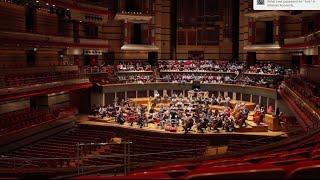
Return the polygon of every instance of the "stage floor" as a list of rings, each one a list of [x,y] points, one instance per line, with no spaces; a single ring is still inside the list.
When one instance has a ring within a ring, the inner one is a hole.
[[[79,115],[78,122],[78,123],[82,125],[99,126],[105,126],[119,128],[131,129],[143,131],[155,132],[159,133],[180,134],[185,134],[182,127],[180,126],[178,127],[176,132],[172,132],[166,131],[159,126],[156,125],[152,123],[150,123],[146,126],[142,128],[134,123],[133,122],[133,126],[129,126],[131,124],[126,122],[123,126],[117,123],[113,120],[101,120],[101,119],[97,121],[95,120],[93,121],[89,119],[88,115]],[[203,133],[197,131],[196,126],[193,126],[192,130],[187,134],[203,134],[201,135],[206,134],[215,135],[213,134],[222,135],[226,135],[231,134],[236,135],[234,134],[261,136],[287,136],[285,132],[279,131],[272,131],[268,130],[267,132],[223,132],[225,131],[216,132],[210,131],[208,127]]]

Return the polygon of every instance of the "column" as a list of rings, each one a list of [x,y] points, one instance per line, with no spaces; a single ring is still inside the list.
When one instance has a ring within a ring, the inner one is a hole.
[[[127,91],[125,91],[125,100],[127,100]]]
[[[255,22],[253,18],[249,17],[248,20],[248,44],[251,44],[255,42]]]
[[[267,106],[266,106],[268,110],[269,104],[269,98],[267,98]]]
[[[154,23],[154,17],[152,17],[151,21],[148,25],[149,29],[149,42],[151,45],[155,45],[155,32],[154,25],[155,21]]]
[[[147,90],[147,97],[149,97],[149,90]]]
[[[255,43],[255,40],[256,36],[255,38],[256,34],[256,23],[255,19],[252,19],[252,43]]]
[[[242,94],[241,92],[240,101],[242,101]]]
[[[79,37],[80,39],[80,32],[79,34],[80,30],[80,22],[75,20],[74,22],[73,20],[73,35],[74,41],[75,43],[79,43],[80,41]]]
[[[280,17],[275,17],[277,18],[273,21],[274,27],[274,34],[273,41],[275,44],[279,44],[280,38]]]
[[[138,91],[134,91],[136,92],[136,96],[134,97],[138,98]]]
[[[123,24],[124,28],[124,44],[129,44],[130,43],[129,34],[129,24],[127,20],[125,20]]]
[[[117,94],[118,93],[114,92],[114,104],[116,107],[116,101],[115,101],[117,98]],[[118,99],[118,101],[119,101],[119,100]]]
[[[102,93],[102,105],[105,106],[105,93]]]
[[[80,64],[80,59],[79,55],[74,55],[74,65],[75,65],[79,66]]]
[[[259,104],[261,104],[261,96],[259,96]]]
[[[253,97],[251,93],[250,95],[250,102],[252,102],[252,97]]]

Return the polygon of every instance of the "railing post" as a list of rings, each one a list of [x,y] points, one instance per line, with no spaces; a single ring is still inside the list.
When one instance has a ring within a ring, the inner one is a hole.
[[[124,175],[127,175],[127,172],[126,167],[127,169],[126,164],[127,166],[126,159],[126,142],[124,142]]]
[[[80,150],[80,160],[83,160],[83,158],[82,154],[84,150],[83,151],[84,145],[79,146],[81,147]],[[83,174],[83,167],[80,167],[81,171],[81,174]]]
[[[128,173],[130,173],[130,141],[128,144]]]
[[[76,148],[77,154],[77,167],[78,175],[80,175],[80,162],[79,149],[79,141],[76,146],[77,150]]]

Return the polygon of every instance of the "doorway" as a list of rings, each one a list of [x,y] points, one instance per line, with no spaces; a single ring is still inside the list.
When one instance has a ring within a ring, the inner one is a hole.
[[[256,52],[247,52],[247,63],[249,66],[252,65],[256,64]]]

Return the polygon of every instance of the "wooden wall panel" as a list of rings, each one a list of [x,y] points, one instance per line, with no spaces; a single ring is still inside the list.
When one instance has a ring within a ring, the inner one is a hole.
[[[61,20],[57,23],[59,23],[59,27],[57,27],[62,29],[59,31],[59,35],[63,36],[72,37],[73,37],[73,23],[70,21]]]
[[[0,114],[5,113],[21,110],[26,109],[30,107],[30,100],[28,99],[23,99],[19,100],[13,101],[1,103],[0,106]]]
[[[0,3],[0,24],[1,24],[0,28],[1,30],[20,31],[25,31],[25,7],[7,3],[1,2]]]
[[[42,10],[37,10],[36,15],[36,25],[37,23],[36,31],[41,34],[56,35],[58,34],[58,19],[56,14],[51,14],[46,11]]]
[[[58,65],[59,63],[58,59],[59,59],[58,53],[59,49],[39,49],[37,52],[37,58],[36,65],[39,66],[43,66]]]
[[[15,67],[26,66],[26,51],[23,49],[15,49],[1,48],[0,51],[0,67]]]
[[[248,38],[249,27],[248,26],[248,19],[249,18],[244,15],[249,12],[248,9],[251,5],[251,0],[240,0],[240,6],[239,27],[239,60],[242,61],[246,61],[247,56],[247,52],[244,48],[248,45],[249,45]],[[257,50],[259,51],[255,51],[256,53],[256,57],[257,61],[261,61],[263,62],[270,61],[274,61],[278,63],[287,63],[291,60],[291,56],[288,52],[287,50],[271,51]],[[283,35],[288,35],[288,32],[292,30],[293,26],[297,29],[296,25],[291,25],[297,23],[297,20],[289,19],[291,20],[289,20],[285,18],[281,20],[281,25],[285,25],[281,27],[283,31]],[[259,34],[259,28],[261,28],[259,22],[255,24],[258,28],[256,36],[257,41],[258,40],[263,40],[262,34]],[[267,20],[271,20],[269,19],[263,19],[259,20],[259,19],[256,21]]]
[[[284,38],[294,37],[301,36],[302,28],[302,21],[298,19],[287,17],[283,17],[281,21],[281,26],[282,34]]]

